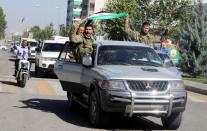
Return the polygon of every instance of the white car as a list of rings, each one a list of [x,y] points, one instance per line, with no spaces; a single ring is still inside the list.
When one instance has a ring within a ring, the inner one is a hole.
[[[6,46],[2,45],[1,44],[0,49],[6,51],[8,48]]]
[[[66,41],[62,40],[61,41],[53,40],[45,40],[42,45],[41,47],[36,49],[37,52],[35,60],[35,74],[40,77],[44,75],[45,74],[53,74],[54,63],[55,63],[58,57],[60,52],[63,48]]]

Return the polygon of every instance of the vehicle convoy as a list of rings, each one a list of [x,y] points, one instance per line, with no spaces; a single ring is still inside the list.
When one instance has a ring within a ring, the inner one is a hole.
[[[52,72],[53,74],[53,70],[54,64],[56,61],[60,52],[63,48],[66,41],[67,40],[44,40],[42,45],[41,47],[36,49],[37,52],[35,62],[35,74],[39,75],[37,76],[42,76],[47,73],[51,74]]]
[[[75,102],[89,109],[89,115],[91,124],[95,126],[100,126],[106,123],[111,116],[110,113],[119,113],[129,117],[144,116],[153,116],[161,118],[164,127],[168,129],[176,129],[180,126],[183,113],[185,109],[187,98],[187,93],[184,87],[183,81],[179,73],[168,70],[168,61],[163,62],[154,49],[146,45],[140,43],[123,41],[102,41],[94,43],[94,52],[90,55],[83,56],[82,63],[76,63],[68,58],[69,53],[70,43],[66,43],[57,61],[54,66],[54,71],[58,77],[64,91],[67,91],[68,100],[72,108]]]

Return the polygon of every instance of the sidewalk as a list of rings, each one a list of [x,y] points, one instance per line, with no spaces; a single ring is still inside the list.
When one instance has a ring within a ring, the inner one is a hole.
[[[186,80],[184,80],[184,84],[186,89],[187,90],[197,93],[205,95],[207,95],[207,84],[203,84],[199,83]]]

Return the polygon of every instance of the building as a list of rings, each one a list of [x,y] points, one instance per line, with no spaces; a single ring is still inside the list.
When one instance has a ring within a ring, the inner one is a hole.
[[[67,13],[66,21],[66,25],[70,27],[71,26],[73,21],[76,21],[81,20],[82,5],[83,0],[68,0]]]
[[[108,0],[68,0],[67,15],[66,24],[69,28],[72,25],[73,21],[78,21],[94,13],[99,12],[103,10],[104,10],[105,5],[107,1]]]

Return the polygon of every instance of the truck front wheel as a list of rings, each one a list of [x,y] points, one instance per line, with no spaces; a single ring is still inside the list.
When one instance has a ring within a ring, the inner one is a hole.
[[[163,117],[161,118],[164,128],[172,130],[175,130],[179,128],[182,120],[182,112],[174,112],[176,113],[172,113],[169,117]]]
[[[109,120],[109,116],[108,113],[107,113],[103,111],[102,110],[100,107],[100,101],[99,103],[98,98],[94,89],[90,94],[89,103],[89,115],[91,124],[96,127],[105,126],[103,125],[107,124],[108,120]]]

